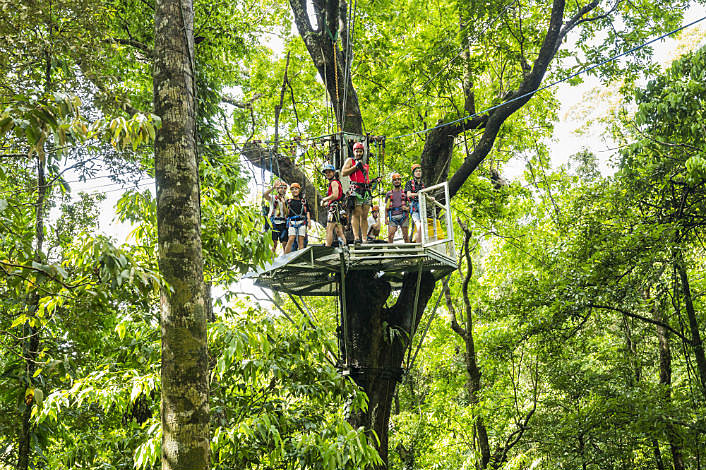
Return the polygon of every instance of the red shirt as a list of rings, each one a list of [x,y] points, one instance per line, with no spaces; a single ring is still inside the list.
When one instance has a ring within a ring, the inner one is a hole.
[[[364,172],[357,168],[351,175],[350,173],[350,178],[351,182],[366,184],[370,183],[369,176],[369,165],[363,163]],[[353,168],[355,168],[357,163],[355,159],[351,158]]]
[[[329,201],[329,205],[332,202],[341,200],[343,196],[343,192],[341,183],[339,180],[335,179],[329,182],[327,196],[330,196],[333,192],[332,187],[335,183],[338,187],[338,195],[337,199],[336,199]]]

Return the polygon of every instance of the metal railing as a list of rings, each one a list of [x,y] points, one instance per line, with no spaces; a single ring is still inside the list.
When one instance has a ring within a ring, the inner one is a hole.
[[[456,259],[454,236],[448,182],[444,182],[424,189],[419,192],[420,219],[422,219],[420,224],[422,247],[433,247],[438,251],[453,259]],[[444,204],[437,201],[432,194],[438,192],[441,188],[444,192]],[[445,228],[439,226],[440,216],[440,211],[445,221]]]

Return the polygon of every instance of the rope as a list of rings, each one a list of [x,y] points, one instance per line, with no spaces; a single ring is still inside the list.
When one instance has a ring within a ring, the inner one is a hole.
[[[345,64],[344,87],[344,97],[342,107],[342,127],[345,128],[346,113],[347,93],[349,80],[351,80],[352,52],[352,42],[354,34],[355,22],[355,13],[357,9],[357,0],[354,0],[353,7],[351,7],[351,3],[349,1],[349,10],[347,19],[346,40],[346,49],[347,49],[345,57],[346,62]]]
[[[407,366],[407,370],[411,370],[416,360],[418,354],[420,350],[426,335],[435,316],[438,307],[440,302],[441,297],[443,294],[443,288],[438,296],[435,304],[431,314],[423,332],[414,354],[411,359]],[[450,275],[448,274],[444,283]]]
[[[438,125],[430,128],[415,132],[389,137],[392,139],[397,139],[426,133],[436,129],[452,125],[462,121],[476,117],[532,95],[567,81],[575,77],[590,71],[615,60],[645,47],[653,43],[663,39],[694,25],[706,19],[705,16],[686,25],[682,26],[621,53],[615,55],[589,67],[585,68],[566,77],[539,88],[516,97],[512,99],[486,109],[449,122]]]
[[[334,63],[335,80],[336,96],[336,110],[340,110],[342,113],[342,110],[339,95],[338,73],[337,60],[336,46],[336,42],[332,42],[332,46]],[[342,131],[341,124],[336,117],[336,121],[338,132]]]

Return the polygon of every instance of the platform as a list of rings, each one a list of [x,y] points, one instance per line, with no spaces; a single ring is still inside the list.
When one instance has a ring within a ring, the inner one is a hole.
[[[448,256],[441,246],[424,246],[418,243],[398,244],[364,244],[340,248],[336,247],[312,246],[279,257],[259,270],[248,273],[245,277],[254,279],[257,286],[298,296],[337,296],[342,270],[346,273],[353,270],[365,270],[378,272],[380,277],[390,283],[393,289],[400,289],[405,274],[422,270],[433,274],[438,279],[457,269],[456,260]]]

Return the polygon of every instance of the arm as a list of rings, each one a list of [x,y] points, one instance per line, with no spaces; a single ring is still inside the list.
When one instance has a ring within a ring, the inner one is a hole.
[[[279,181],[275,181],[274,185],[265,191],[263,195],[263,198],[267,199],[271,196],[270,195],[275,189],[278,185],[280,183]]]
[[[388,225],[389,225],[389,216],[390,204],[391,200],[390,197],[386,196],[386,201],[385,199],[386,204],[385,209],[385,224]]]
[[[331,186],[332,190],[332,194],[323,198],[322,201],[322,205],[324,205],[330,201],[337,200],[339,196],[339,185],[337,184],[332,184]]]
[[[373,226],[374,229],[377,230],[381,230],[381,222],[379,216],[378,218],[374,218],[375,222],[375,223]]]
[[[417,194],[417,193],[412,192],[412,186],[411,181],[408,181],[405,186],[405,192],[407,196],[408,199],[411,200],[418,195]]]
[[[356,171],[356,167],[352,164],[353,160],[349,158],[350,159],[347,159],[341,171],[341,176],[349,176],[354,172]]]

